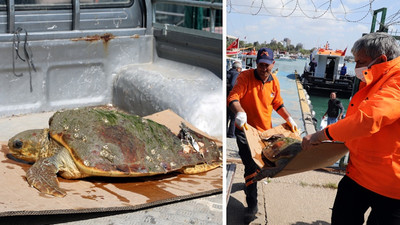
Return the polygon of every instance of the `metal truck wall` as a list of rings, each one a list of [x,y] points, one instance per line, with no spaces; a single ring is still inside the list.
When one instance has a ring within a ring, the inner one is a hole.
[[[222,80],[222,35],[218,34],[172,26],[167,25],[163,26],[159,24],[154,24],[154,35],[156,39],[156,45],[157,53],[160,57],[196,66],[206,68],[212,72]]]
[[[121,37],[108,40],[100,39],[96,40],[86,39],[29,41],[32,53],[32,60],[37,71],[31,71],[31,79],[27,63],[15,58],[15,74],[24,74],[20,77],[15,76],[13,71],[12,42],[0,42],[0,89],[0,116],[9,116],[15,114],[49,111],[80,106],[106,104],[111,102],[113,77],[121,66],[130,64],[151,63],[153,58],[153,36],[137,36],[133,37]],[[32,82],[32,93],[29,87]],[[19,52],[23,52],[22,46]]]
[[[83,38],[67,40],[35,41],[29,42],[33,55],[32,59],[37,71],[31,71],[32,83],[32,93],[30,89],[30,79],[27,63],[16,58],[15,63],[15,74],[24,74],[20,78],[14,75],[11,42],[0,43],[1,52],[0,71],[0,116],[40,112],[94,105],[113,104],[130,112],[144,116],[165,109],[171,109],[202,130],[214,136],[222,136],[222,80],[208,70],[194,66],[156,57],[154,36],[136,35],[130,37],[100,38]]]

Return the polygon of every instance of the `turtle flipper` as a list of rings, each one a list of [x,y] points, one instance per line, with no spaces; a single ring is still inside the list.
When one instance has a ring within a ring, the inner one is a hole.
[[[64,197],[67,193],[61,189],[58,182],[57,175],[58,169],[50,160],[50,158],[42,158],[37,161],[27,172],[26,177],[29,184],[39,190],[40,192],[58,197]]]
[[[287,165],[290,160],[291,159],[285,158],[281,158],[275,162],[276,167],[266,167],[262,168],[260,172],[255,176],[253,180],[256,181],[262,180],[264,178],[268,177],[272,178],[273,177],[281,171],[282,171],[285,166]]]
[[[187,166],[181,170],[181,173],[188,174],[195,174],[205,172],[216,168],[221,166],[222,163],[220,162],[214,162],[209,164],[205,163],[192,166]]]

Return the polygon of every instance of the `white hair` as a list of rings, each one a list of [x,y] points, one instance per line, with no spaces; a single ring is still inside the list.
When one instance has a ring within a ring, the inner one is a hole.
[[[372,58],[376,58],[383,54],[387,56],[388,61],[392,60],[400,56],[400,48],[395,38],[388,34],[383,32],[375,32],[377,33],[372,33],[365,35],[356,41],[353,46],[351,50],[354,56],[356,54],[361,50],[365,50],[366,55]]]
[[[242,66],[241,62],[237,61],[235,61],[232,66],[232,68],[238,69],[236,68],[242,68]]]

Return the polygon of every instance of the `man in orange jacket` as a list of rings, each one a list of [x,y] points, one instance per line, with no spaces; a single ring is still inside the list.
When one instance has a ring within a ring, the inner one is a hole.
[[[313,145],[325,140],[342,141],[348,147],[350,154],[350,160],[345,175],[339,184],[332,214],[332,225],[354,225],[363,224],[365,211],[371,206],[371,212],[368,218],[367,224],[380,224],[391,225],[400,224],[400,48],[395,39],[386,33],[372,33],[364,36],[355,42],[352,51],[356,63],[355,74],[361,81],[359,90],[352,98],[349,104],[347,113],[345,118],[328,126],[323,130],[304,137],[302,144],[303,150],[309,149]]]
[[[261,132],[271,128],[271,118],[272,110],[275,110],[281,117],[285,119],[293,131],[297,131],[297,125],[284,106],[280,93],[280,88],[278,78],[271,72],[274,66],[273,51],[268,48],[261,48],[258,52],[256,61],[257,65],[257,69],[251,69],[241,72],[238,77],[235,85],[229,95],[227,101],[229,107],[235,115],[235,123],[238,129],[234,129],[240,157],[245,167],[245,173],[244,173],[246,185],[245,192],[246,196],[247,208],[245,216],[245,223],[250,222],[253,218],[258,209],[257,204],[257,183],[253,182],[252,180],[259,169],[252,157],[243,129],[247,123],[254,127]]]

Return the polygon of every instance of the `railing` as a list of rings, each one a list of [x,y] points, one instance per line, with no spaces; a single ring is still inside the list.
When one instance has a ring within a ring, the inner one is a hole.
[[[144,18],[147,14],[151,15],[151,0],[141,0],[137,1],[129,0],[122,1],[116,0],[105,0],[98,2],[94,0],[32,0],[26,1],[10,0],[0,3],[0,18],[4,19],[4,23],[0,23],[0,34],[13,34],[19,26],[29,31],[29,33],[36,32],[37,34],[45,32],[47,35],[53,32],[64,32],[82,30],[90,30],[113,29],[118,30],[136,28],[147,28],[146,19],[149,18]],[[145,9],[144,4],[149,5],[148,12],[140,9]]]
[[[168,4],[180,6],[199,7],[203,8],[210,9],[210,18],[209,16],[210,24],[210,32],[215,32],[216,16],[217,9],[218,10],[222,10],[224,5],[220,2],[215,2],[211,0],[211,2],[202,1],[188,0],[154,0],[153,3],[153,23],[156,23],[156,14],[161,14],[178,16],[183,17],[185,16],[184,13],[179,13],[167,12],[159,10],[157,11],[156,3],[157,4]],[[177,24],[178,26],[181,22]]]

